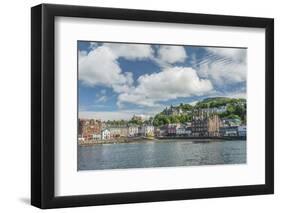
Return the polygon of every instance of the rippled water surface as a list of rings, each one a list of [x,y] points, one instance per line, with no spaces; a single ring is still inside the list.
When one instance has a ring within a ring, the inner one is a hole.
[[[241,164],[246,163],[246,141],[214,141],[204,142],[184,140],[169,140],[153,141],[149,140],[149,141],[134,143],[112,144],[105,144],[90,146],[78,146],[78,170],[91,170],[114,169],[137,168],[164,167],[189,166],[204,165],[231,164]]]

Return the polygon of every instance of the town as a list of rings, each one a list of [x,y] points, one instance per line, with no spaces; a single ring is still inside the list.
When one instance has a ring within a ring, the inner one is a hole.
[[[78,143],[82,145],[104,143],[115,143],[136,141],[146,139],[165,139],[174,138],[183,139],[196,138],[200,139],[209,138],[237,139],[237,138],[245,140],[247,135],[246,120],[246,103],[245,99],[214,98],[210,98],[199,102],[194,106],[187,104],[182,104],[178,106],[170,106],[169,108],[165,108],[162,112],[148,119],[141,115],[135,115],[128,121],[123,120],[117,121],[104,121],[93,119],[78,119]]]

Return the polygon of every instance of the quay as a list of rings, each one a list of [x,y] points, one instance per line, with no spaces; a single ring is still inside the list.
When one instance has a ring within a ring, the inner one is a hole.
[[[143,137],[133,137],[129,138],[131,137],[126,138],[124,137],[125,138],[121,137],[123,138],[118,138],[103,140],[93,140],[83,141],[79,141],[78,144],[82,146],[88,146],[100,144],[113,144],[128,143],[139,142],[143,140],[145,140],[145,138]]]
[[[180,140],[194,140],[195,144],[197,142],[210,142],[210,140],[220,140],[224,141],[237,140],[246,140],[246,136],[215,136],[211,137],[205,136],[158,136],[154,137],[139,137],[110,139],[104,140],[93,140],[83,141],[79,141],[78,145],[83,146],[89,146],[101,144],[112,144],[131,143],[139,143],[150,140],[151,141],[156,142],[162,140],[162,141],[167,140],[175,140],[173,139]]]
[[[180,139],[197,140],[246,140],[246,136],[157,136],[159,137],[155,137],[155,138],[160,140],[171,139]]]

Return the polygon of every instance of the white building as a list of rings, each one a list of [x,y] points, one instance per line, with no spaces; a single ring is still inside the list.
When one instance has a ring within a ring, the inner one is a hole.
[[[176,128],[176,135],[185,135],[185,130],[184,126],[179,126],[181,127]]]
[[[101,135],[102,134],[94,133],[92,137],[93,137],[93,140],[101,140]]]
[[[138,127],[136,126],[129,126],[128,131],[128,136],[133,137],[138,135]]]
[[[150,125],[145,125],[143,126],[142,126],[141,130],[141,134],[145,136],[153,136],[154,134],[154,126]]]
[[[242,125],[244,126],[238,126],[238,135],[241,136],[246,136],[247,134],[247,130],[246,125]]]
[[[206,108],[201,109],[202,112],[207,113],[222,113],[227,111],[227,106],[218,106],[220,107]]]
[[[192,132],[191,127],[187,127],[189,128],[185,128],[185,135],[189,135],[188,136],[192,135]]]
[[[191,127],[187,128],[183,126],[179,126],[181,127],[177,127],[176,130],[176,135],[179,135],[177,136],[182,135],[187,136],[192,134],[191,128],[189,128]]]
[[[225,127],[220,127],[220,135],[223,136],[237,136],[238,134],[238,127],[236,126],[223,126]]]
[[[105,140],[110,139],[110,131],[107,129],[105,129],[101,131],[101,136],[102,140]]]
[[[117,138],[121,136],[121,129],[117,127],[110,127],[109,129],[111,137],[112,138]]]

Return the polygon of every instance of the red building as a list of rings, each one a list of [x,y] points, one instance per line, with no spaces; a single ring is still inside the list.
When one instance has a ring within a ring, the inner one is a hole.
[[[101,132],[102,124],[100,120],[88,119],[79,119],[78,126],[78,133],[81,138],[84,138],[84,140],[92,140],[93,138],[93,134],[100,134]]]

